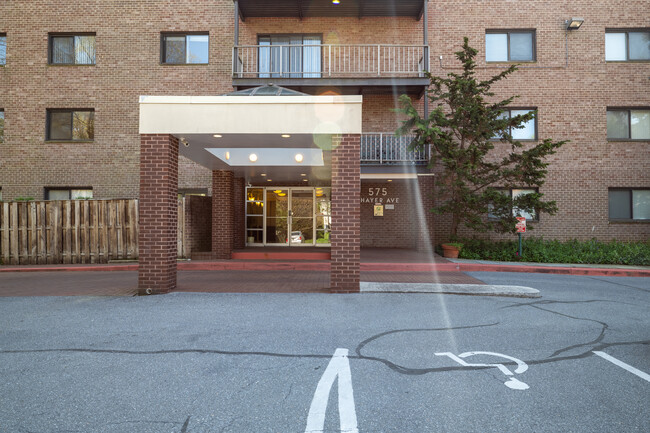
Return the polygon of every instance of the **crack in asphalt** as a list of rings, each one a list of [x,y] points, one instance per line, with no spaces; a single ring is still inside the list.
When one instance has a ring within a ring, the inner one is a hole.
[[[650,292],[650,289],[647,289],[639,287],[628,285],[613,281],[605,280],[601,278],[597,278],[592,276],[586,276],[589,278],[598,281],[604,282],[606,283],[620,286],[634,289],[646,292]]]
[[[181,429],[180,433],[187,433],[187,428],[188,428],[191,416],[188,416],[186,420]]]

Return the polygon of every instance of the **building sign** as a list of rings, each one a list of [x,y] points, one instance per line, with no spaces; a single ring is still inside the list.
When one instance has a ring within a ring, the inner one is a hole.
[[[525,233],[526,231],[526,218],[524,217],[516,217],[518,221],[516,224],[516,227],[517,233]]]
[[[382,217],[384,213],[384,206],[380,204],[375,204],[374,207],[374,216],[378,217]]]
[[[362,190],[362,195],[360,200],[362,204],[365,203],[380,204],[384,205],[391,204],[399,204],[399,197],[391,197],[389,193],[388,188],[370,187],[365,190]],[[394,209],[393,205],[390,209]],[[389,209],[388,207],[385,208]]]

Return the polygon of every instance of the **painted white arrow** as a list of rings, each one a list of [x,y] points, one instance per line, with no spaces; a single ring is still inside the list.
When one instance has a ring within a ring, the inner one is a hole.
[[[357,420],[355,408],[350,368],[347,349],[338,348],[335,352],[320,380],[318,384],[312,401],[310,407],[305,433],[322,433],[324,430],[325,416],[331,388],[334,382],[338,377],[338,394],[340,429],[340,433],[358,433]]]

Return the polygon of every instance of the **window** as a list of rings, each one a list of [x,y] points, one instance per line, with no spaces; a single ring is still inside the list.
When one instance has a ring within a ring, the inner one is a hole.
[[[521,124],[519,128],[511,128],[509,132],[513,139],[514,140],[524,140],[533,141],[537,139],[537,116],[530,120]],[[536,109],[530,108],[524,108],[520,109],[512,109],[506,110],[498,117],[506,119],[536,111]],[[496,140],[501,138],[498,134],[495,138]]]
[[[3,143],[4,141],[4,120],[5,118],[3,109],[0,109],[0,143]]]
[[[609,108],[607,111],[607,138],[611,140],[650,140],[650,109],[631,109]]]
[[[291,34],[287,35],[258,35],[259,53],[259,78],[279,77],[302,78],[321,78],[321,51],[322,35],[315,35]]]
[[[209,34],[188,34],[170,33],[168,34],[162,34],[162,64],[208,64],[209,56]]]
[[[650,31],[646,29],[644,30],[607,30],[605,36],[605,47],[606,61],[650,61]]]
[[[49,41],[49,63],[53,65],[95,65],[95,34],[50,34]]]
[[[609,220],[650,220],[650,189],[637,189],[609,188]]]
[[[45,188],[45,200],[70,200],[89,199],[93,199],[93,191],[91,187],[75,188],[76,189],[68,188],[53,187]]]
[[[6,63],[6,34],[2,33],[0,33],[0,66],[4,66]]]
[[[535,30],[488,30],[486,33],[486,62],[530,62],[535,61],[536,56],[535,43]]]
[[[83,141],[90,141],[94,140],[94,110],[90,109],[73,110],[63,109],[52,109],[47,111],[47,127],[46,140]]]
[[[534,193],[538,193],[538,190],[535,188],[523,188],[521,189],[497,189],[497,192],[504,194],[509,196],[513,203],[518,197],[529,194]],[[512,209],[512,213],[514,217],[520,216],[525,217],[527,221],[538,221],[537,215],[535,211],[530,212],[520,209],[513,205]],[[493,207],[491,204],[488,208],[488,219],[497,219],[498,217],[493,212]]]

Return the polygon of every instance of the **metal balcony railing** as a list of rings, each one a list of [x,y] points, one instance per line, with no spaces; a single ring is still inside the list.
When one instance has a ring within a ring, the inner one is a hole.
[[[403,164],[426,165],[429,160],[429,153],[428,149],[417,149],[412,151],[408,150],[410,144],[414,137],[412,136],[404,136],[398,137],[391,133],[363,133],[361,136],[361,164],[390,164],[394,165]]]
[[[412,77],[424,77],[424,71],[428,63],[429,48],[425,45],[381,45],[377,44],[359,45],[317,44],[297,44],[293,45],[259,45],[235,46],[233,50],[233,78],[337,78]]]

